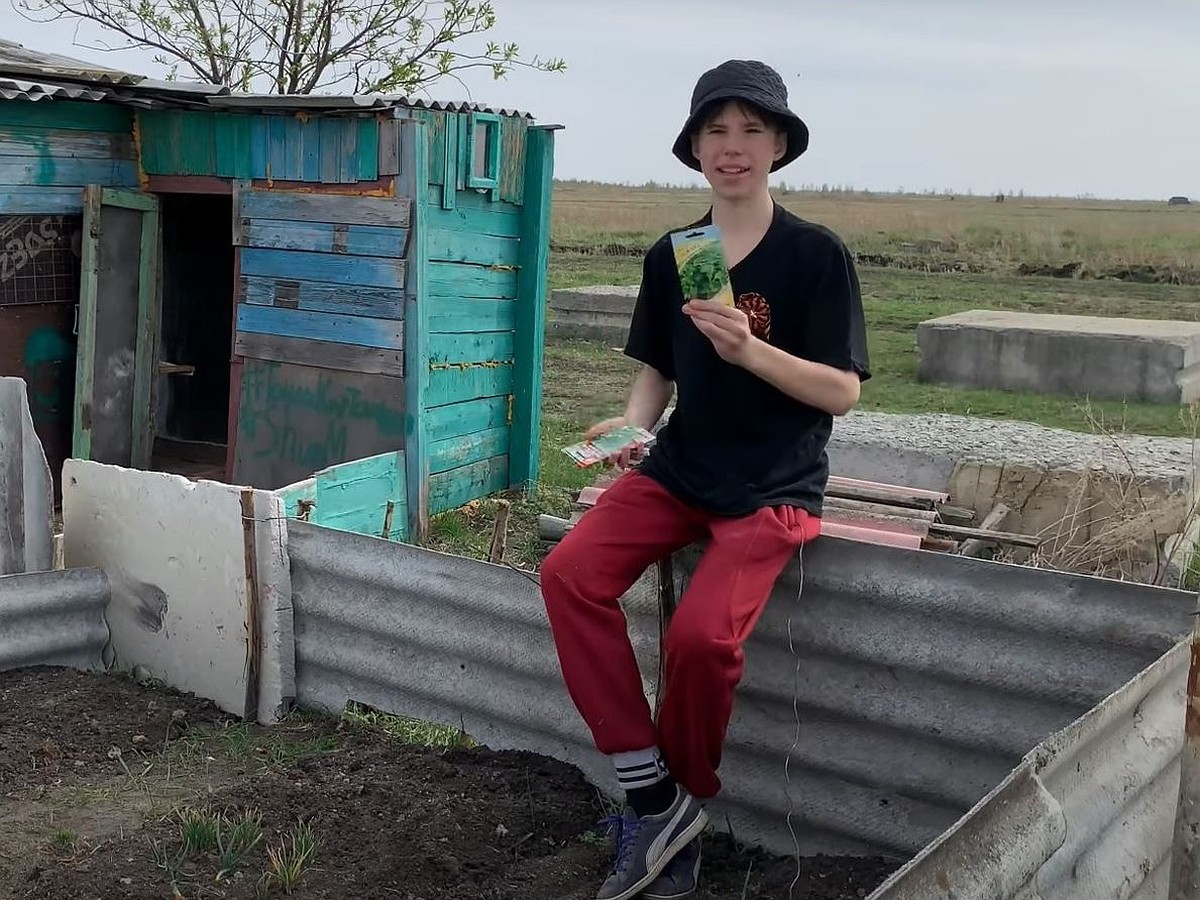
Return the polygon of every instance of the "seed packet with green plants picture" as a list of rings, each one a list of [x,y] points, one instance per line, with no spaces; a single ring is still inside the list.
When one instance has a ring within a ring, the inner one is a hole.
[[[728,306],[734,306],[734,301],[727,262],[724,255],[719,228],[713,224],[670,234],[683,295],[685,301],[696,299],[716,301]]]

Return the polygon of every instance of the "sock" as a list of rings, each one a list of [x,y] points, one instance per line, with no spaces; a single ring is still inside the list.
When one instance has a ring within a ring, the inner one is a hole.
[[[675,800],[676,786],[657,747],[613,754],[612,759],[617,772],[620,785],[625,791],[628,804],[639,818],[665,812]]]

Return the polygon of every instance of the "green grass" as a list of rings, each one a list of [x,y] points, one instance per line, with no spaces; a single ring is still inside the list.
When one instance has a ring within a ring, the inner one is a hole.
[[[1190,436],[1195,432],[1188,410],[1174,404],[1133,403],[991,390],[971,390],[917,381],[916,327],[923,320],[972,309],[1014,310],[1065,314],[1189,320],[1200,319],[1200,287],[1025,277],[929,273],[862,266],[860,274],[873,376],[865,386],[859,409],[895,413],[946,413],[1022,421],[1079,431],[1094,430],[1097,418],[1110,430],[1153,435]],[[595,344],[551,345],[547,353],[545,416],[548,423],[546,438],[557,439],[571,426],[584,426],[588,420],[611,414],[623,402],[627,373],[611,361],[614,352]],[[551,286],[570,287],[601,283],[637,284],[641,262],[635,258],[559,254],[552,259]],[[570,388],[586,371],[592,390],[585,392]],[[555,483],[560,469],[550,466],[543,479]],[[582,405],[581,415],[569,413]]]
[[[393,739],[409,745],[440,748],[469,747],[475,743],[460,729],[416,719],[385,713],[352,701],[343,712],[343,719],[384,734]]]

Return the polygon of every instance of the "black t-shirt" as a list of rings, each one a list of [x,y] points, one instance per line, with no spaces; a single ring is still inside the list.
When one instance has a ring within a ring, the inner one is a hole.
[[[722,360],[708,339],[680,309],[684,303],[669,234],[659,239],[644,258],[642,281],[625,350],[626,354],[654,368],[676,384],[676,406],[640,470],[660,483],[683,502],[716,515],[739,516],[767,506],[790,505],[821,515],[828,472],[826,448],[832,429],[832,415],[795,400],[746,369]],[[827,228],[804,221],[776,203],[773,221],[760,243],[729,272],[737,305],[750,316],[756,336],[795,356],[870,377],[860,286],[851,256],[840,239]],[[711,213],[688,228],[711,223]]]

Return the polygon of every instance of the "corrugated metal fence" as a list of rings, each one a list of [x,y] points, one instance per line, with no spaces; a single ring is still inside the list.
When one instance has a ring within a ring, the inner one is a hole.
[[[884,854],[906,860],[939,836],[1008,775],[1038,742],[1080,717],[1167,651],[1189,629],[1192,597],[1179,592],[929,553],[907,551],[824,538],[805,550],[801,594],[799,565],[786,573],[746,649],[747,662],[722,767],[723,794],[709,806],[718,824],[778,852],[792,853],[794,829],[802,852]],[[301,523],[288,523],[296,626],[298,701],[336,709],[352,698],[391,712],[457,725],[488,746],[535,750],[572,762],[607,790],[614,787],[608,763],[597,755],[562,686],[539,592],[533,579],[509,569]],[[624,603],[649,694],[653,696],[658,628],[655,585],[645,579]],[[687,572],[697,549],[678,556],[676,572]]]
[[[102,571],[93,567],[35,573],[0,576],[0,671],[30,665],[56,665],[87,669],[102,669],[102,652],[110,636],[104,615],[110,596],[109,580]]]
[[[1183,642],[1078,721],[1037,746],[1011,774],[963,820],[880,887],[870,900],[1097,900],[1104,898],[1147,900],[1167,897],[1183,735],[1182,717],[1190,647]]]

